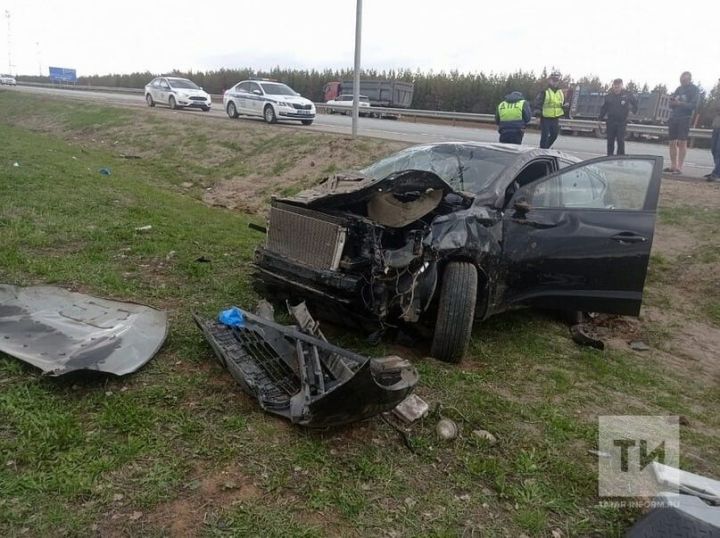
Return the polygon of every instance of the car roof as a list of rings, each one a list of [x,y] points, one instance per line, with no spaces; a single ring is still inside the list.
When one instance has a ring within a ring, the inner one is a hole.
[[[504,198],[506,188],[523,168],[530,162],[536,159],[546,157],[563,159],[573,163],[577,163],[583,161],[577,157],[557,150],[537,148],[533,146],[471,141],[450,141],[417,145],[412,147],[419,149],[457,145],[465,147],[473,147],[487,149],[508,154],[515,157],[500,174],[491,181],[481,193],[476,193],[475,198],[476,203],[500,207]]]

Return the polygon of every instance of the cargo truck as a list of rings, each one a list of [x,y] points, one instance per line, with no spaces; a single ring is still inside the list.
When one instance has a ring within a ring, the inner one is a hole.
[[[367,96],[372,108],[411,108],[414,89],[414,83],[386,80],[360,80],[360,94]],[[349,80],[335,81],[326,83],[323,89],[324,102],[335,100],[338,96],[353,94],[354,81]],[[378,111],[374,114],[379,117],[397,117],[397,114]]]

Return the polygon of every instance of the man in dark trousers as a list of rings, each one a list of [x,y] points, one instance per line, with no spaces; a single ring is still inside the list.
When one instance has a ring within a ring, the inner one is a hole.
[[[687,71],[681,74],[680,85],[671,96],[669,105],[671,109],[670,117],[668,121],[669,141],[669,149],[671,165],[663,171],[677,175],[681,174],[687,150],[687,142],[689,135],[690,125],[693,114],[698,105],[700,93],[698,87],[692,83],[692,74]]]
[[[617,155],[625,155],[625,135],[628,116],[630,111],[637,114],[637,101],[634,95],[624,89],[622,79],[618,78],[613,81],[611,89],[606,96],[600,112],[599,120],[602,121],[607,118],[606,124],[607,142],[607,155],[612,156],[615,152],[615,144],[617,141]]]
[[[547,149],[551,147],[558,136],[560,131],[560,125],[559,120],[565,114],[564,92],[559,88],[562,75],[558,72],[553,72],[548,81],[548,87],[537,95],[535,102],[535,110],[540,116],[541,137],[540,144],[540,148]]]
[[[524,136],[524,132],[527,125],[532,120],[532,110],[528,101],[525,100],[523,94],[516,90],[505,96],[505,100],[500,103],[496,111],[495,118],[496,124],[498,125],[499,139],[500,143],[521,144]]]
[[[709,181],[720,181],[720,104],[716,105],[714,121],[712,123],[712,133],[711,150],[714,162],[714,168],[712,172],[704,177]]]

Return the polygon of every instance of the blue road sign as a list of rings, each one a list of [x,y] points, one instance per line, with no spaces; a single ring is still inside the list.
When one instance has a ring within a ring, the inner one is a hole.
[[[49,67],[49,76],[51,81],[56,82],[70,82],[74,83],[77,82],[76,70],[75,69],[56,67]]]

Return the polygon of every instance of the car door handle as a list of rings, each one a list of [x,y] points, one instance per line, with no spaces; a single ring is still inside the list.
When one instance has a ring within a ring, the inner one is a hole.
[[[647,237],[631,232],[622,232],[612,236],[611,237],[612,240],[622,243],[641,243],[647,241]]]

